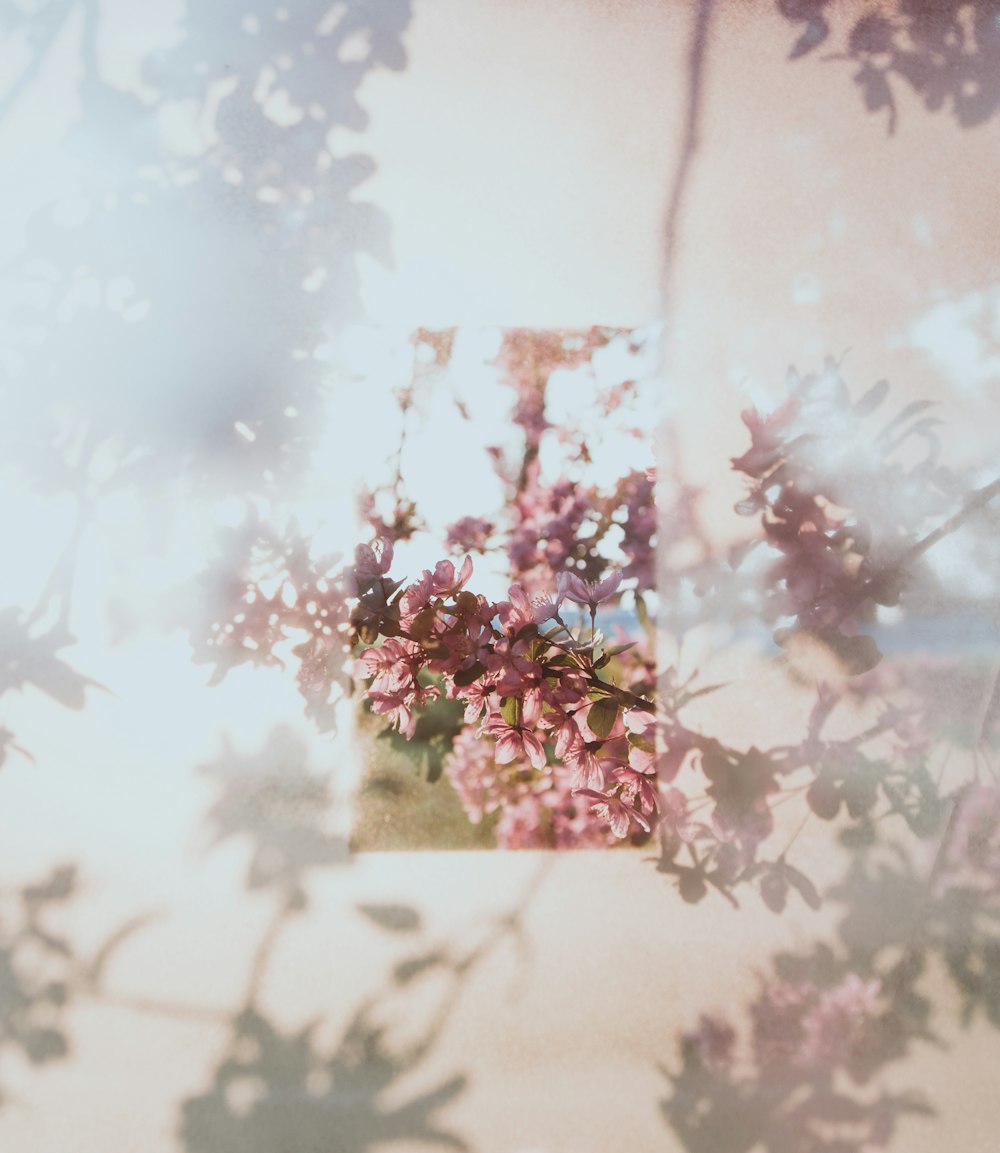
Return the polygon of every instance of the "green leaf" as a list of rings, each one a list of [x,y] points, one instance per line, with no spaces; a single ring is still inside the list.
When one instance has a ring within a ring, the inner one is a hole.
[[[629,731],[627,735],[629,745],[649,753],[656,753],[655,744],[652,742],[641,733]]]
[[[536,635],[530,640],[526,651],[527,659],[534,662],[538,661],[540,656],[544,653],[546,646],[545,642]]]
[[[446,644],[441,640],[435,637],[430,637],[426,639],[420,639],[419,643],[425,654],[432,659],[446,658],[449,654],[449,650]]]
[[[410,635],[414,640],[421,641],[430,636],[433,628],[437,612],[433,606],[427,606],[415,615],[410,627]]]
[[[640,593],[635,592],[635,601],[637,616],[640,624],[644,629],[648,631],[650,623],[650,614],[644,598]]]
[[[455,604],[458,609],[464,613],[473,614],[478,611],[478,600],[476,595],[467,590],[463,590],[454,597]]]
[[[587,722],[590,728],[599,739],[603,740],[607,738],[613,729],[618,718],[619,706],[617,702],[610,698],[603,698],[593,703],[587,717]]]
[[[480,662],[475,662],[470,668],[457,672],[454,677],[454,682],[457,687],[465,687],[471,684],[486,672],[485,666]]]
[[[522,717],[522,702],[521,698],[515,697],[502,697],[500,707],[501,714],[508,725],[515,727],[520,726]]]

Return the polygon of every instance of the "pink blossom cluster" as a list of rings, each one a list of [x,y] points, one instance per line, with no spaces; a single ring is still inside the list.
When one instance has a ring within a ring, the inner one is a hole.
[[[787,441],[792,439],[802,401],[797,394],[768,417],[749,409],[741,415],[752,437],[752,447],[732,464],[755,483],[749,497],[737,507],[745,516],[760,512],[768,543],[781,554],[769,574],[769,611],[771,618],[794,617],[807,628],[826,628],[848,623],[858,626],[850,611],[855,606],[853,596],[858,584],[870,574],[866,564],[867,544],[863,534],[820,491],[802,481],[809,474],[789,457]]]
[[[751,437],[751,447],[731,464],[749,480],[748,496],[736,506],[737,513],[759,517],[767,544],[778,554],[764,579],[763,604],[768,621],[792,620],[791,628],[775,635],[784,644],[793,629],[805,629],[839,653],[851,673],[871,669],[880,657],[869,638],[857,638],[858,630],[875,619],[875,605],[895,606],[914,576],[919,556],[906,549],[930,523],[954,510],[955,496],[963,490],[962,480],[938,462],[939,444],[932,427],[938,422],[923,415],[930,402],[913,401],[875,433],[870,420],[888,396],[888,382],[880,381],[853,404],[836,362],[828,360],[822,372],[803,377],[790,371],[788,398],[767,416],[749,408],[741,415]],[[921,440],[926,446],[922,457],[915,448]]]
[[[211,622],[195,650],[195,659],[215,665],[211,683],[219,683],[232,668],[244,664],[284,667],[289,654],[297,664],[296,683],[306,703],[306,711],[323,730],[334,728],[333,706],[336,696],[346,685],[344,670],[344,632],[348,625],[350,589],[343,586],[339,557],[315,556],[293,521],[282,535],[253,520],[229,532],[227,554],[220,565],[201,577],[202,593],[211,613]]]
[[[553,483],[541,479],[540,454],[543,438],[564,443],[546,415],[546,392],[552,371],[580,366],[620,332],[596,327],[581,333],[512,329],[504,332],[496,364],[515,394],[511,421],[523,436],[519,449],[487,449],[509,495],[504,516],[465,515],[448,527],[444,547],[453,558],[467,557],[457,574],[443,561],[405,590],[388,576],[392,542],[408,538],[419,526],[397,465],[395,481],[365,496],[361,511],[382,543],[359,556],[342,584],[351,599],[349,640],[370,645],[381,635],[381,656],[365,651],[354,665],[372,679],[367,698],[373,711],[410,738],[421,707],[440,695],[463,702],[466,719],[446,760],[447,772],[473,821],[495,812],[497,841],[503,846],[600,844],[652,827],[656,789],[636,779],[634,767],[654,735],[641,732],[633,697],[649,709],[655,680],[650,637],[615,637],[633,644],[583,643],[558,616],[563,599],[590,609],[592,636],[596,628],[594,592],[612,597],[623,574],[638,597],[653,586],[654,521],[652,477],[636,471],[605,492],[565,474]],[[466,590],[468,556],[492,549],[506,551],[512,582],[507,602],[491,604]],[[448,363],[454,333],[420,331],[414,336],[415,364],[432,373]],[[563,454],[568,466],[589,460],[588,448],[579,433]],[[605,723],[615,707],[617,728],[601,735],[588,731],[587,716],[596,712]],[[623,571],[606,590],[599,583],[613,556]],[[611,659],[616,688],[606,688],[598,671]],[[398,397],[404,416],[413,396]]]
[[[478,735],[474,727],[467,726],[457,735],[452,749],[445,759],[444,770],[459,796],[468,817],[475,825],[494,813],[498,814],[495,832],[498,843],[508,849],[604,847],[617,840],[608,828],[574,792],[571,773],[558,764],[548,765],[540,774],[525,757],[517,757],[505,764],[498,764],[493,745]]]
[[[880,1014],[882,986],[878,978],[866,981],[855,973],[848,973],[837,984],[824,988],[809,980],[781,980],[767,986],[750,1006],[752,1058],[761,1070],[783,1068],[808,1073],[829,1070],[850,1060]],[[717,1075],[727,1074],[735,1059],[738,1037],[735,1029],[725,1020],[703,1013],[696,1028],[683,1036],[682,1042],[706,1071]]]
[[[587,436],[566,428],[553,429],[546,414],[546,386],[553,370],[579,367],[622,331],[596,326],[579,334],[544,333],[515,329],[506,333],[498,361],[516,395],[512,421],[524,436],[520,461],[509,461],[499,449],[493,449],[495,469],[509,490],[506,550],[513,575],[530,593],[541,591],[552,581],[551,573],[572,570],[588,580],[596,580],[606,564],[598,548],[614,525],[620,528],[623,540],[618,547],[624,558],[624,574],[640,593],[655,587],[654,565],[656,522],[652,480],[644,471],[629,472],[608,492],[570,476],[591,460]],[[559,440],[566,473],[554,482],[541,477],[540,452],[546,434]],[[617,406],[634,381],[606,389],[602,400],[609,411]]]
[[[602,651],[594,625],[598,606],[616,597],[622,578],[619,570],[599,582],[587,582],[575,573],[560,573],[553,596],[531,598],[518,582],[510,586],[507,600],[494,603],[466,588],[474,568],[468,556],[458,570],[451,560],[442,560],[406,587],[388,577],[393,553],[391,542],[380,541],[373,547],[360,545],[347,584],[357,599],[351,618],[360,640],[384,639],[361,653],[357,663],[370,682],[365,694],[373,710],[410,739],[414,734],[417,711],[440,693],[465,705],[464,719],[475,735],[460,735],[449,761],[449,772],[474,819],[502,807],[500,840],[507,844],[591,842],[593,818],[622,840],[634,827],[649,833],[658,813],[652,701],[602,678],[601,673],[619,653],[613,648]],[[590,610],[592,638],[585,642],[568,628],[559,612],[566,599]],[[473,743],[488,737],[492,765]]]
[[[654,590],[656,586],[656,551],[655,547],[656,535],[655,478],[651,470],[632,470],[619,481],[613,503],[624,511],[619,522],[623,533],[621,549],[627,559],[623,572],[624,577],[635,579],[638,591]]]
[[[448,526],[446,530],[446,546],[448,551],[459,555],[476,552],[484,553],[489,546],[489,539],[495,530],[494,523],[482,517],[466,516]]]
[[[584,525],[592,521],[599,501],[597,490],[564,480],[547,486],[532,482],[517,494],[511,505],[513,523],[508,536],[507,552],[512,571],[518,574],[521,582],[533,592],[542,589],[551,579],[551,573],[560,571],[571,565],[589,580],[595,577],[604,563],[594,552],[592,538],[585,546],[581,541]]]
[[[856,973],[849,973],[835,986],[821,989],[812,982],[778,982],[765,989],[751,1008],[753,1027],[752,1039],[756,1062],[762,1067],[774,1064],[809,1070],[831,1067],[848,1059],[854,1046],[861,1040],[865,1028],[875,1019],[882,985],[878,980],[863,981]]]
[[[623,577],[635,580],[635,590],[645,592],[655,588],[655,551],[656,513],[653,501],[655,487],[642,471],[631,470],[609,492],[563,480],[545,485],[532,480],[513,497],[510,508],[512,522],[506,544],[509,563],[522,584],[534,591],[545,587],[554,572],[571,569],[586,579],[595,579],[605,563],[595,547],[614,525],[622,532],[618,548],[624,559]]]

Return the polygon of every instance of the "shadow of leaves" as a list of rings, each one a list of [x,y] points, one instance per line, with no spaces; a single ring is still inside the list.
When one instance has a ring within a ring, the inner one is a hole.
[[[901,84],[909,87],[932,113],[946,109],[963,129],[984,125],[1000,108],[1000,4],[995,0],[901,0],[861,14],[848,29],[846,49],[826,58],[849,61],[856,66],[853,78],[861,93],[867,111],[887,113],[890,134],[895,131],[898,119],[896,91]],[[828,0],[778,0],[778,11],[789,22],[805,26],[790,52],[790,60],[805,56],[827,42],[831,29],[827,16],[834,10]]]
[[[53,924],[80,893],[80,880],[75,864],[60,864],[38,880],[12,890],[0,890],[0,1057],[5,1061],[15,1054],[32,1066],[44,1066],[69,1057],[72,1049],[67,1017],[81,999],[100,994],[106,966],[119,947],[150,918],[136,917],[118,927],[89,959],[81,955],[71,938]],[[7,1099],[0,1081],[0,1107]]]
[[[249,1008],[234,1020],[228,1047],[208,1091],[183,1103],[179,1132],[188,1153],[312,1153],[324,1150],[357,1153],[390,1141],[405,1140],[442,1148],[465,1150],[467,1143],[440,1126],[435,1114],[462,1093],[467,1079],[458,1075],[429,1090],[408,1097],[400,1104],[386,1100],[398,1079],[416,1066],[425,1053],[423,1045],[403,1054],[392,1051],[381,1028],[364,1009],[354,1017],[334,1051],[325,1054],[315,1037],[316,1025],[287,1034],[257,1011]]]
[[[329,832],[328,825],[334,802],[328,775],[321,775],[309,767],[307,744],[288,727],[280,724],[273,729],[262,748],[256,754],[240,755],[227,744],[221,756],[198,770],[217,788],[217,797],[205,817],[213,847],[233,839],[249,841],[252,849],[245,882],[249,890],[272,890],[282,895],[286,909],[304,909],[308,902],[305,879],[310,870],[347,864],[348,848],[345,839]]]
[[[970,784],[958,794],[929,877],[899,844],[875,841],[857,848],[842,880],[828,891],[827,899],[843,910],[834,939],[797,952],[778,953],[758,979],[758,993],[746,1008],[744,1022],[703,1012],[696,1026],[679,1038],[680,1067],[673,1071],[660,1067],[671,1088],[661,1105],[665,1121],[691,1153],[761,1149],[779,1153],[807,1150],[842,1153],[887,1145],[905,1116],[934,1114],[934,1103],[915,1090],[897,1091],[885,1071],[928,1045],[944,1048],[949,1025],[942,976],[951,980],[961,1002],[960,1023],[966,1027],[978,1016],[1000,1028],[1000,889],[1000,788]]]

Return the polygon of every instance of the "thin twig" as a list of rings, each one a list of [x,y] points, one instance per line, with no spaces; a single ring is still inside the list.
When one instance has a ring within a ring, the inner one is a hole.
[[[854,595],[848,598],[834,622],[834,626],[839,625],[852,610],[865,599],[873,594],[888,576],[901,573],[906,567],[960,527],[971,516],[982,509],[1000,493],[1000,477],[988,485],[974,491],[962,506],[950,517],[935,529],[906,549],[891,565],[864,581]]]
[[[688,86],[684,133],[678,163],[668,201],[664,227],[664,273],[661,287],[664,311],[669,303],[670,290],[677,253],[679,224],[690,179],[693,162],[699,146],[703,99],[704,77],[711,18],[714,4],[712,0],[700,0],[697,8],[688,55]]]

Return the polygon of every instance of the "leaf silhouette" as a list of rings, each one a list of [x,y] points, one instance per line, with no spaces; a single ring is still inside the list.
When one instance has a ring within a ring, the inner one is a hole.
[[[396,932],[413,932],[420,929],[422,923],[418,912],[410,906],[394,904],[361,904],[356,907],[366,917],[381,928]]]

